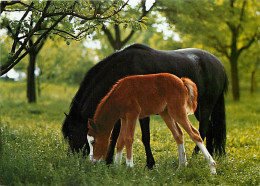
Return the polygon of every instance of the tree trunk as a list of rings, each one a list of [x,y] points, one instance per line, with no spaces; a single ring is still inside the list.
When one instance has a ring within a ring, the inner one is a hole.
[[[238,69],[237,65],[238,59],[239,58],[235,57],[230,60],[231,66],[231,75],[232,81],[231,79],[232,83],[232,90],[233,100],[235,101],[239,101],[240,97],[240,91],[239,82]]]
[[[35,77],[35,73],[34,75],[35,68],[36,58],[36,54],[32,52],[33,53],[29,53],[29,65],[27,69],[27,98],[29,103],[35,103],[36,101],[36,94]]]

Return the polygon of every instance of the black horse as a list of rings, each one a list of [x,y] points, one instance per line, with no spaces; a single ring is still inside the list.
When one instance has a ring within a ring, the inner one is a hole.
[[[225,118],[225,113],[224,94],[227,90],[228,83],[225,71],[220,61],[213,55],[205,51],[197,49],[183,49],[171,51],[159,51],[142,44],[134,44],[112,54],[98,63],[87,72],[82,82],[78,91],[72,101],[69,114],[67,115],[63,124],[62,130],[64,137],[69,139],[69,145],[73,152],[78,152],[82,149],[84,155],[89,153],[89,146],[87,140],[87,131],[88,133],[87,123],[88,119],[93,117],[97,106],[100,101],[108,92],[113,85],[120,79],[129,75],[148,74],[163,73],[161,72],[171,73],[179,77],[187,77],[194,81],[198,88],[198,106],[195,115],[199,123],[199,131],[203,140],[206,138],[206,147],[211,154],[215,153],[219,155],[225,154],[226,127]],[[145,118],[140,121],[142,136],[142,140],[145,147],[147,159],[147,167],[152,168],[155,163],[150,147],[150,139],[149,118]],[[109,151],[106,158],[106,163],[111,163],[113,159],[114,150],[120,129],[120,122],[118,121],[115,125],[112,133]],[[194,152],[199,152],[196,147]]]

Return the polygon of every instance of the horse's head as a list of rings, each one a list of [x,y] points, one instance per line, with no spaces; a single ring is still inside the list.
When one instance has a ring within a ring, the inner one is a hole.
[[[102,130],[100,130],[93,120],[89,119],[88,124],[88,128],[89,128],[87,137],[90,148],[90,160],[96,162],[94,161],[99,161],[103,158],[105,158],[108,148],[109,137],[105,136]]]
[[[76,152],[78,153],[81,149],[82,151],[84,156],[89,154],[89,146],[87,140],[87,130],[88,132],[87,126],[80,117],[76,117],[69,115],[65,114],[66,117],[63,123],[62,130],[63,134],[65,139],[68,139],[69,145],[73,153]]]

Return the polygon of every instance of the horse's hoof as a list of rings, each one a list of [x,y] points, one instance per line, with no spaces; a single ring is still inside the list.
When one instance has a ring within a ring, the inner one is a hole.
[[[154,161],[147,162],[146,167],[151,170],[153,169],[155,165],[155,161],[153,160]]]

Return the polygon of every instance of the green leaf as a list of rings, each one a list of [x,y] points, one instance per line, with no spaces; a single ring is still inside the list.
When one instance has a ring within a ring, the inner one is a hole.
[[[145,29],[146,31],[147,27],[144,23],[140,22],[138,22],[141,28],[141,29]]]
[[[65,44],[70,45],[70,42],[68,41],[65,42],[67,43]]]

